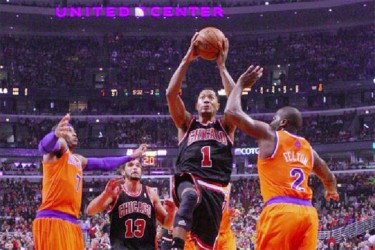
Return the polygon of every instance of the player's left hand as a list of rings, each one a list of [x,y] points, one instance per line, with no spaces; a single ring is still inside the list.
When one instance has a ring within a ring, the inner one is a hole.
[[[220,50],[219,53],[219,54],[216,60],[217,64],[219,68],[220,69],[221,69],[225,68],[225,64],[227,59],[229,48],[229,42],[228,38],[224,38],[226,39],[221,43],[222,42],[218,42],[218,46]]]
[[[251,65],[239,78],[236,83],[240,85],[244,88],[251,88],[256,82],[263,74],[263,68],[259,66],[254,67],[254,65]]]
[[[325,194],[325,198],[327,201],[331,200],[331,199],[335,201],[339,201],[339,194],[336,192],[327,192],[326,190]]]
[[[131,157],[134,159],[142,157],[142,156],[145,152],[147,149],[147,144],[141,144],[133,153]]]
[[[174,202],[170,199],[166,199],[164,202],[164,206],[168,214],[174,213],[176,209],[176,206]]]

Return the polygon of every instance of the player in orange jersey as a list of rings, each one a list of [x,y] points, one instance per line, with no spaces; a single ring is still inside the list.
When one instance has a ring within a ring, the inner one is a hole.
[[[234,209],[230,207],[230,200],[231,184],[229,184],[225,189],[226,193],[225,194],[225,200],[223,206],[223,213],[219,231],[218,239],[215,245],[215,250],[235,250],[236,248],[236,242],[235,235],[232,229],[231,228],[231,218],[233,218],[237,216],[235,211]]]
[[[336,179],[329,169],[327,165],[312,148],[307,140],[295,134],[302,126],[302,114],[294,107],[285,107],[278,110],[270,125],[253,119],[242,110],[241,101],[242,89],[252,87],[258,79],[262,76],[263,68],[251,65],[239,78],[228,100],[225,113],[242,131],[248,135],[256,138],[259,146],[259,152],[257,164],[262,194],[265,206],[257,224],[256,249],[291,249],[316,250],[318,231],[318,217],[316,209],[311,205],[312,191],[308,185],[308,178],[312,171],[321,179],[326,190],[325,199],[339,200],[339,196],[337,192]]]
[[[122,164],[136,158],[141,157],[148,146],[142,145],[134,152],[132,156],[96,158],[86,158],[72,152],[78,144],[78,140],[77,135],[70,123],[70,115],[68,114],[63,117],[54,130],[45,136],[39,143],[39,149],[43,154],[43,172],[42,195],[42,203],[37,212],[36,218],[33,223],[33,234],[35,249],[50,250],[65,250],[72,249],[79,250],[84,249],[84,244],[81,229],[77,219],[81,208],[82,190],[82,174],[83,170],[103,170],[108,171],[116,169]]]
[[[218,238],[213,249],[218,250],[236,250],[236,241],[234,233],[231,228],[231,218],[236,217],[235,210],[230,207],[230,198],[231,184],[227,184],[229,185],[224,188],[225,192],[225,196],[223,206],[223,212],[221,221],[220,226]],[[184,250],[195,250],[196,248],[195,240],[189,232],[186,236],[185,245]]]

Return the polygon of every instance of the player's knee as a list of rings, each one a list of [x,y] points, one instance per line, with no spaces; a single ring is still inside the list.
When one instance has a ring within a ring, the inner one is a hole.
[[[197,203],[198,199],[198,195],[196,191],[197,190],[192,189],[188,189],[182,193],[181,198],[181,204],[184,203],[191,205],[194,208]]]
[[[181,227],[187,230],[188,232],[191,228],[192,219],[193,215],[193,212],[198,200],[198,196],[196,191],[193,189],[189,189],[185,191],[184,191],[182,195],[181,196],[181,201],[180,206],[175,216],[174,225],[174,227]]]

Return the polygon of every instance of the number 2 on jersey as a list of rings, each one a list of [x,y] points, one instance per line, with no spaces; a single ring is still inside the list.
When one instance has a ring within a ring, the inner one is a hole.
[[[205,146],[201,148],[202,157],[201,166],[205,168],[212,167],[211,154],[211,150],[210,146]]]
[[[290,176],[294,177],[296,179],[292,182],[291,187],[293,189],[302,192],[303,192],[306,190],[302,187],[300,187],[301,183],[305,180],[304,172],[299,168],[293,168],[290,172]]]

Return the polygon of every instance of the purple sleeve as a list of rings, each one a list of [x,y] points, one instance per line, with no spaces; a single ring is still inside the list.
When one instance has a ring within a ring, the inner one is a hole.
[[[132,160],[132,156],[123,156],[121,157],[114,157],[94,158],[88,158],[87,160],[87,164],[85,170],[97,170],[112,171],[116,169],[122,165],[123,164],[128,162]]]
[[[41,153],[44,154],[52,153],[57,151],[60,149],[60,145],[58,142],[58,136],[57,138],[55,134],[53,131],[44,136],[44,137],[39,143],[39,144],[38,148]]]

